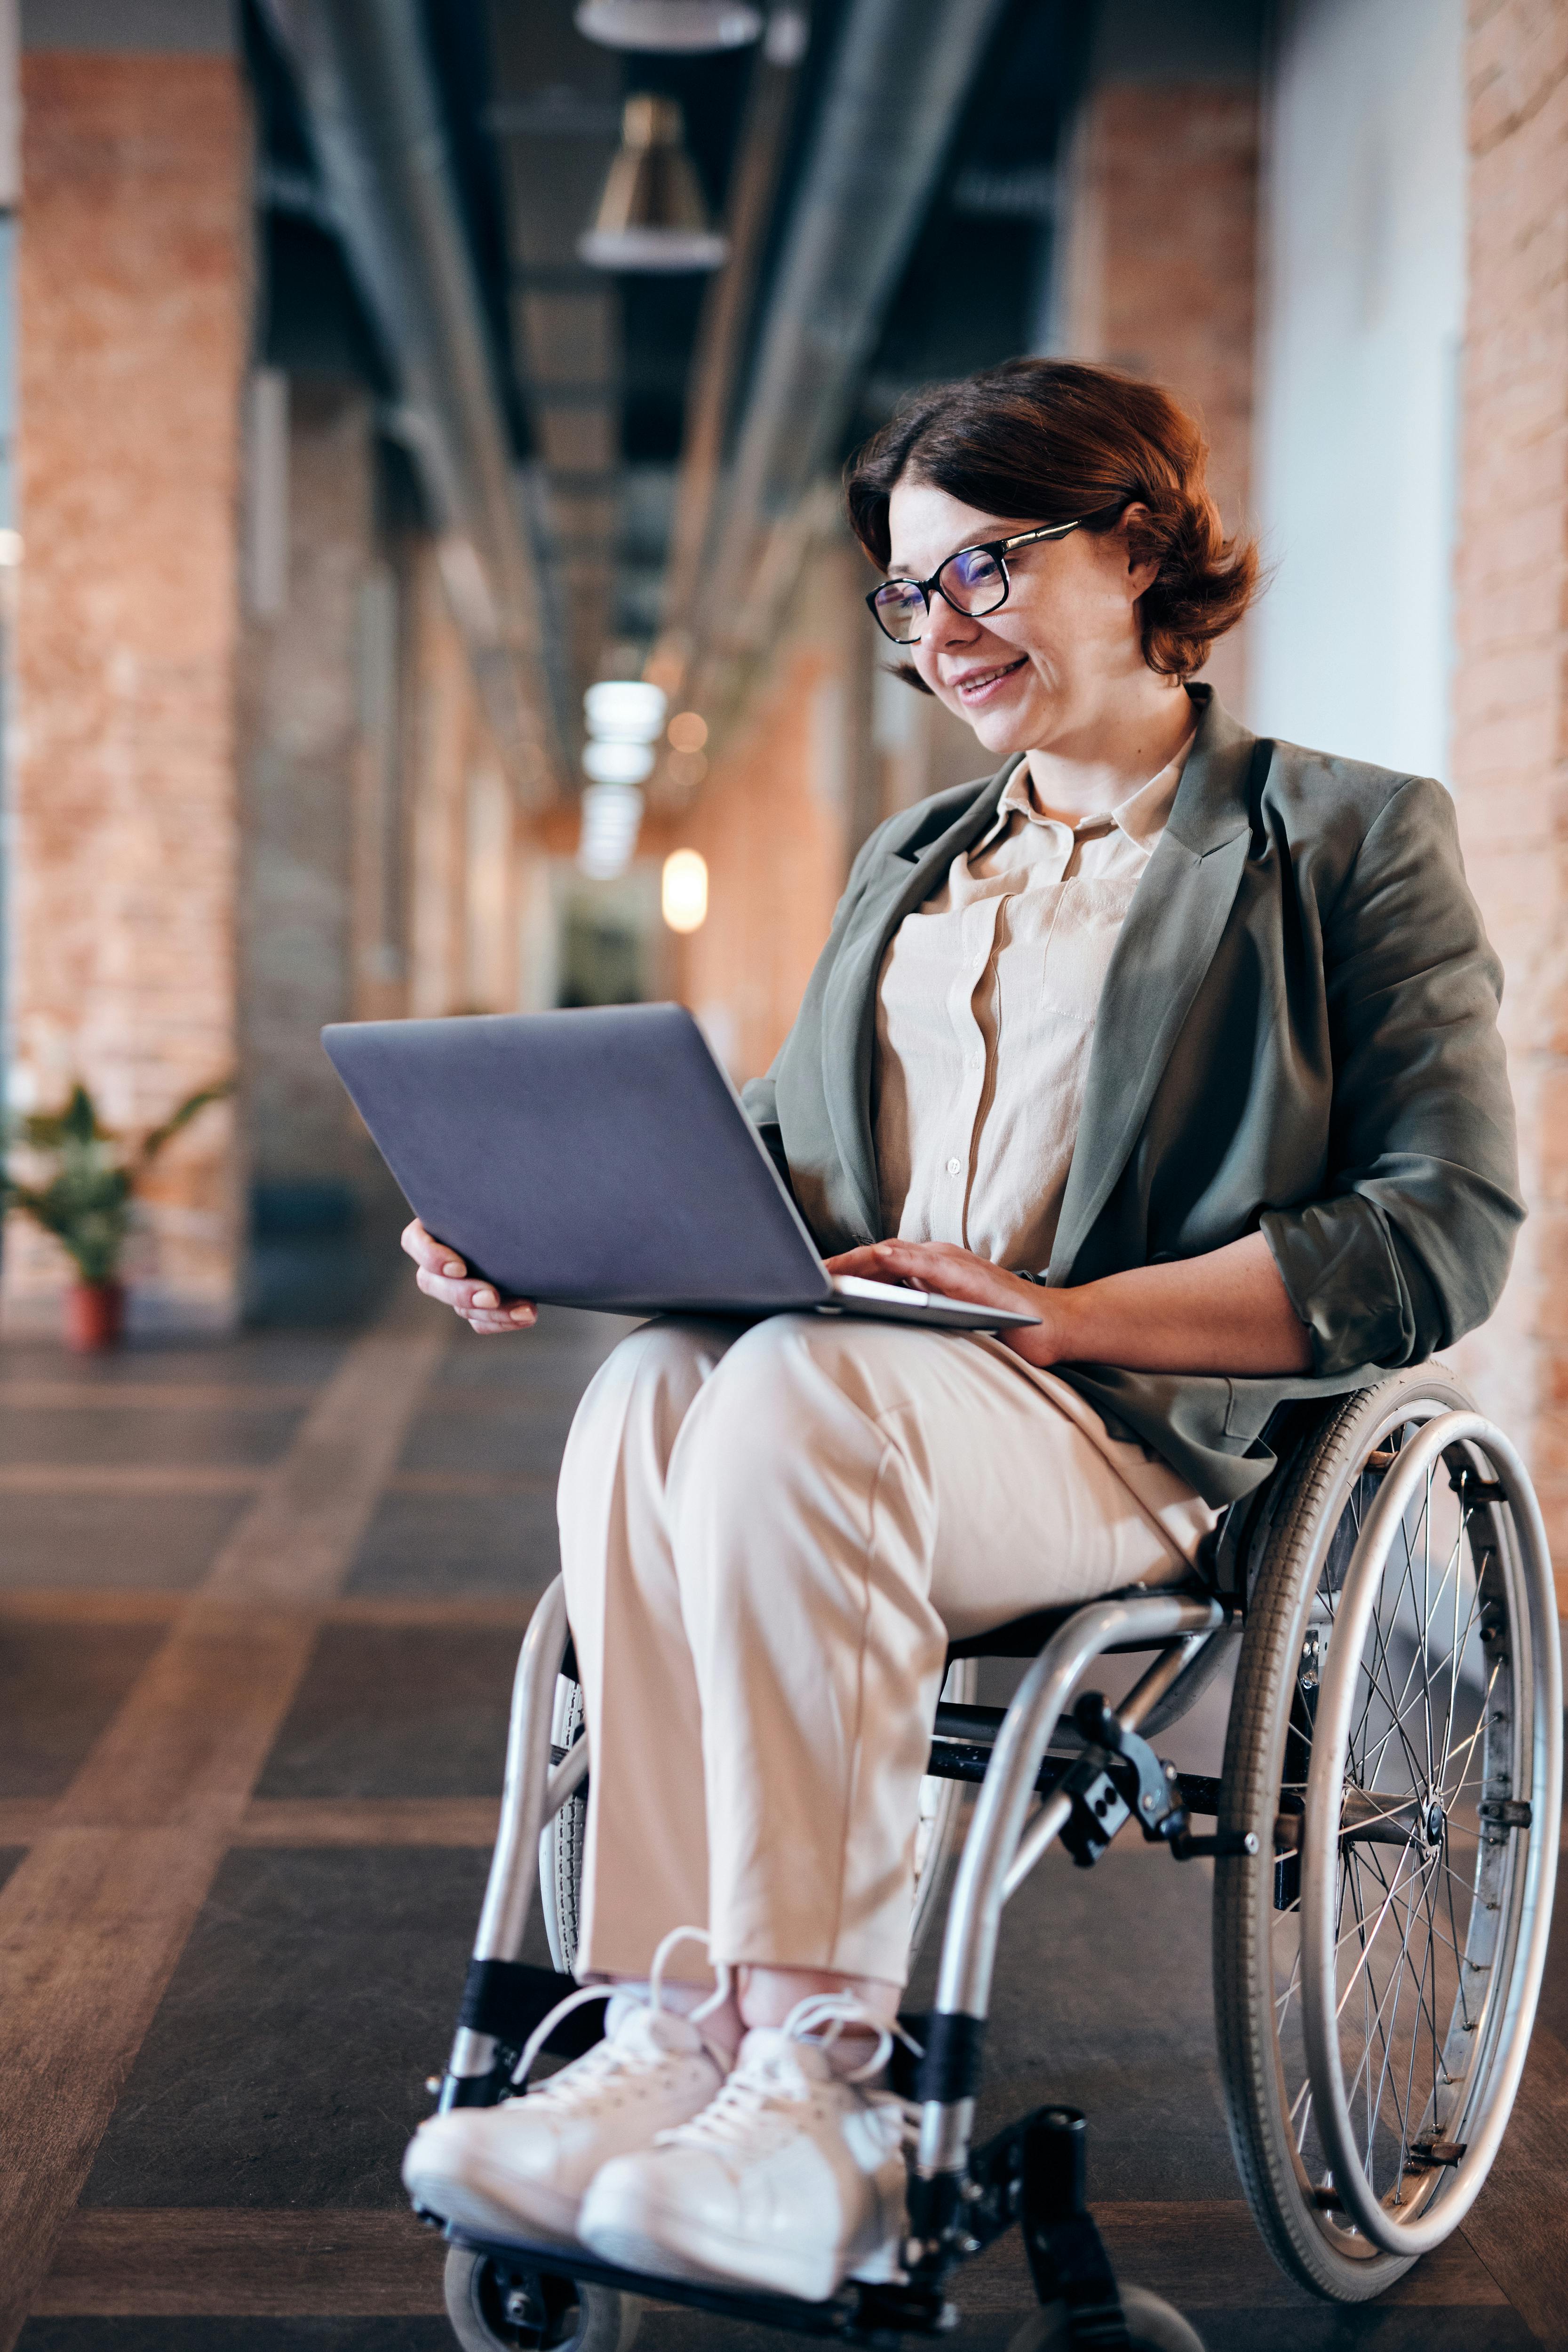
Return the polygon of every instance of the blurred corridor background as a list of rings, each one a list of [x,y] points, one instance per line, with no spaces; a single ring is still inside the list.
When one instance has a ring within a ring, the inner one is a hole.
[[[325,1021],[680,998],[739,1081],[764,1069],[789,1024],[856,847],[887,813],[986,767],[965,728],[889,673],[837,495],[842,459],[912,388],[1026,352],[1100,359],[1158,378],[1204,417],[1226,522],[1260,530],[1273,585],[1209,674],[1250,728],[1441,778],[1456,795],[1470,877],[1509,972],[1505,1017],[1531,1212],[1502,1311],[1457,1353],[1488,1410],[1523,1444],[1563,1560],[1568,1551],[1568,0],[0,0],[0,1026],[10,1112],[37,1118],[86,1087],[102,1127],[138,1142],[200,1089],[225,1087],[142,1170],[123,1260],[131,1344],[118,1359],[59,1355],[71,1257],[16,1209],[0,1258],[0,1689],[22,1694],[0,1742],[0,1948],[18,1956],[20,2189],[0,2210],[0,2344],[45,2352],[430,2347],[445,2341],[429,2252],[399,2210],[394,2168],[456,1993],[494,1812],[510,1653],[554,1557],[548,1494],[571,1403],[615,1330],[563,1317],[503,1367],[408,1300],[380,1339],[356,1339],[395,1283],[401,1205],[317,1044]],[[1067,2047],[1107,2126],[1131,2273],[1191,2303],[1187,2249],[1207,2249],[1213,2347],[1568,2342],[1560,2217],[1568,2157],[1568,1979],[1549,1999],[1543,2139],[1510,2187],[1511,2268],[1446,2253],[1417,2309],[1318,2313],[1274,2279],[1233,2199],[1209,2056],[1202,1888],[1170,1911],[1193,2011],[1164,2015],[1138,2080],[1092,1987],[1019,2060],[1056,2089]],[[197,1588],[241,1612],[154,1687],[146,1678]],[[1096,1932],[1148,1936],[1136,1857]],[[965,2341],[1003,2343],[1028,2295],[1019,2269]],[[81,1878],[90,1826],[114,1818],[123,1884]],[[327,1526],[309,1467],[318,1445],[342,1447],[341,1514]],[[396,1985],[352,2055],[357,1991]],[[1076,1923],[1065,1873],[1038,1907]],[[697,2340],[669,2314],[644,2341]]]
[[[765,1067],[791,1017],[854,849],[884,813],[984,766],[965,730],[883,666],[833,485],[841,459],[912,387],[1025,351],[1093,356],[1155,375],[1203,415],[1227,520],[1259,527],[1277,578],[1250,627],[1215,656],[1218,689],[1253,728],[1444,777],[1458,796],[1472,872],[1510,966],[1510,1028],[1535,1208],[1505,1330],[1479,1349],[1503,1419],[1541,1429],[1549,1487],[1560,1383],[1546,1285],[1563,1180],[1555,968],[1564,350],[1552,70],[1563,27],[1546,0],[1465,11],[1460,1],[824,0],[816,8],[689,7],[724,47],[628,50],[584,37],[568,1],[33,0],[10,1],[0,189],[5,200],[5,1016],[13,1108],[55,1108],[80,1077],[110,1128],[143,1131],[203,1083],[233,1073],[239,1087],[162,1156],[131,1258],[133,1319],[161,1328],[342,1314],[380,1249],[385,1188],[316,1041],[322,1021],[679,995],[741,1079]],[[53,1318],[63,1258],[16,1217],[5,1236],[8,1328]],[[658,687],[652,742],[584,746],[584,689],[622,678]],[[661,914],[661,868],[679,850],[705,863],[706,918],[681,932]],[[636,34],[648,0],[606,0],[601,29]]]

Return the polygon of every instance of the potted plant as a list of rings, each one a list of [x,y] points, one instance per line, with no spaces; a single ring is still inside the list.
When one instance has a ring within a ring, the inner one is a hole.
[[[89,1353],[116,1346],[123,1329],[124,1291],[119,1270],[130,1228],[132,1199],[141,1178],[169,1141],[205,1107],[231,1092],[232,1081],[223,1080],[197,1089],[135,1147],[100,1124],[90,1094],[79,1080],[61,1112],[27,1114],[16,1122],[16,1136],[38,1172],[39,1181],[27,1184],[0,1171],[0,1206],[17,1207],[59,1241],[75,1265],[77,1278],[67,1294],[66,1339],[72,1349]]]

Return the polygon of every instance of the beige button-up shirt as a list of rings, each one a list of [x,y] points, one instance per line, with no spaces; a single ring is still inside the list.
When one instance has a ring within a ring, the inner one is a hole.
[[[979,843],[952,860],[944,886],[902,921],[885,955],[879,985],[873,1119],[884,1230],[905,1239],[952,1242],[1005,1266],[1043,1272],[1049,1260],[1079,1119],[1097,1013],[1107,968],[1135,887],[1165,826],[1192,739],[1173,761],[1110,814],[1071,825],[1045,814],[1033,796],[1027,763],[1020,763],[1002,794],[995,823]],[[1144,1445],[1111,1435],[1092,1408],[1059,1378],[1011,1358],[1085,1432],[1180,1558],[1189,1561],[1218,1515]]]
[[[883,959],[878,998],[874,1124],[883,1228],[903,1239],[951,1242],[1005,1266],[1041,1272],[1048,1263],[1079,1124],[1098,1008],[1107,968],[1136,886],[1164,827],[1187,754],[1189,747],[1112,812],[1071,825],[1040,810],[1024,761],[1006,783],[994,826],[973,849],[953,858],[943,887],[901,922]]]

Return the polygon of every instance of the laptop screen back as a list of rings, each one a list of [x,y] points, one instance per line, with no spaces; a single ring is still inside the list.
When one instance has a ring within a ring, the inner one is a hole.
[[[409,1203],[429,1230],[504,1294],[632,1313],[811,1305],[829,1293],[816,1247],[690,1013],[672,1004],[331,1025],[321,1033],[324,1046]]]

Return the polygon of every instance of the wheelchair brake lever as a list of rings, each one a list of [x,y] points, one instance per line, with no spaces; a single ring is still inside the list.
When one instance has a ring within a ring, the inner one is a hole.
[[[1084,1692],[1074,1709],[1074,1719],[1088,1747],[1101,1751],[1110,1779],[1122,1782],[1119,1791],[1128,1813],[1136,1817],[1147,1841],[1170,1843],[1188,1833],[1190,1822],[1176,1767],[1159,1759],[1146,1739],[1125,1727],[1100,1692]],[[1119,1775],[1110,1767],[1112,1758],[1129,1769]]]

